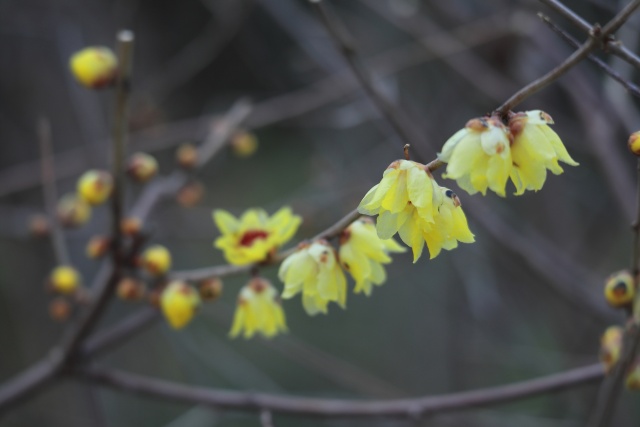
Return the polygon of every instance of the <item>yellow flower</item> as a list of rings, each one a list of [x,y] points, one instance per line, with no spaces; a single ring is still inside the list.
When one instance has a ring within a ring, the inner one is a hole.
[[[79,273],[74,267],[63,265],[55,268],[51,273],[49,281],[51,286],[54,291],[63,294],[72,294],[77,290],[81,282],[81,277]]]
[[[559,137],[548,125],[554,123],[551,117],[545,112],[538,110],[534,110],[515,114],[509,119],[509,128],[513,137],[513,143],[511,148],[513,164],[510,175],[512,181],[516,187],[516,195],[521,195],[526,190],[540,190],[545,182],[547,169],[558,176],[564,171],[558,162],[561,161],[572,166],[579,165],[570,156]]]
[[[314,315],[321,312],[327,314],[327,304],[332,301],[338,303],[342,308],[346,308],[346,279],[337,259],[333,248],[324,240],[318,240],[310,244],[306,243],[301,244],[295,252],[284,260],[280,267],[278,276],[286,284],[281,298],[288,299],[301,292],[303,305],[309,315]]]
[[[607,301],[612,307],[619,307],[630,306],[633,302],[635,294],[635,289],[633,277],[628,270],[623,270],[611,275],[606,281],[604,290],[604,294]]]
[[[80,177],[77,184],[78,196],[91,205],[99,205],[105,202],[110,195],[113,189],[113,180],[110,174],[105,171],[93,170],[89,170]]]
[[[184,282],[178,281],[170,282],[162,293],[160,302],[162,311],[169,324],[175,329],[181,329],[189,323],[195,314],[200,302],[199,294],[191,286]]]
[[[149,274],[156,277],[164,275],[170,269],[172,261],[171,255],[168,249],[161,245],[154,245],[145,250],[142,255],[142,265]]]
[[[271,338],[281,332],[287,332],[285,317],[276,289],[266,280],[261,278],[254,278],[247,285],[243,287],[239,295],[232,327],[230,333],[230,337],[236,337],[242,334],[245,339],[251,338],[255,333],[259,333],[267,338]]]
[[[340,240],[339,258],[344,269],[350,273],[356,282],[354,293],[364,292],[367,296],[371,294],[373,285],[382,285],[386,280],[386,272],[382,264],[388,264],[392,260],[388,252],[404,252],[405,248],[401,247],[394,239],[381,240],[378,236],[374,224],[369,218],[362,218],[355,221],[341,233]]]
[[[602,336],[599,356],[600,360],[604,366],[606,372],[610,372],[611,370],[619,360],[622,344],[624,331],[622,327],[618,326],[609,326]]]
[[[81,84],[88,88],[97,89],[111,85],[117,76],[118,66],[118,62],[116,57],[110,49],[105,47],[89,47],[77,52],[71,57],[69,65],[74,76]]]
[[[158,171],[158,164],[156,158],[146,153],[138,152],[133,154],[129,160],[127,171],[132,178],[138,182],[144,183],[154,177]]]
[[[488,188],[504,198],[507,180],[511,179],[516,188],[516,195],[521,195],[526,190],[540,190],[545,182],[547,168],[555,174],[563,173],[558,161],[574,166],[578,165],[570,156],[558,136],[548,125],[554,123],[549,115],[539,110],[511,114],[506,127],[498,117],[489,117],[473,119],[466,124],[465,128],[457,132],[446,141],[439,156],[440,160],[448,163],[444,177],[455,179],[460,187],[471,194],[481,192],[484,196]]]
[[[479,192],[485,195],[488,188],[501,196],[505,196],[505,187],[512,166],[512,162],[508,131],[497,117],[471,119],[463,129],[454,134],[444,145],[438,159],[448,163],[445,178],[455,179],[460,187],[471,194]]]
[[[360,213],[368,215],[378,215],[376,226],[378,237],[382,239],[388,239],[398,232],[403,242],[412,248],[415,262],[419,259],[426,241],[432,259],[443,249],[452,249],[456,247],[458,241],[469,243],[474,241],[473,236],[468,227],[465,215],[460,206],[460,201],[454,193],[447,189],[439,186],[432,177],[426,166],[410,161],[400,160],[392,163],[383,175],[382,181],[367,193],[357,209]]]
[[[56,209],[58,218],[62,225],[66,227],[78,227],[85,224],[90,219],[92,210],[91,206],[81,198],[74,194],[65,194],[59,201]]]
[[[227,211],[219,209],[213,212],[213,218],[222,235],[216,239],[214,243],[215,247],[223,250],[225,257],[229,263],[237,265],[244,265],[265,260],[274,253],[281,246],[292,238],[302,221],[300,216],[294,215],[289,207],[283,207],[270,217],[263,209],[251,209],[246,211],[241,218],[237,219]]]

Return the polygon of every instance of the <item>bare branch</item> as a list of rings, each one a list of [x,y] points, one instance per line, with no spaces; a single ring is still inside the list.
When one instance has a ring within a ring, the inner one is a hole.
[[[564,390],[598,381],[603,377],[603,368],[599,363],[539,378],[506,385],[443,395],[391,400],[374,400],[362,401],[282,396],[267,394],[238,392],[184,385],[104,368],[94,367],[81,367],[71,374],[82,379],[134,394],[151,396],[177,402],[206,405],[220,409],[260,412],[264,411],[301,416],[345,418],[350,417],[388,417],[413,419],[440,413],[496,405],[540,395]]]

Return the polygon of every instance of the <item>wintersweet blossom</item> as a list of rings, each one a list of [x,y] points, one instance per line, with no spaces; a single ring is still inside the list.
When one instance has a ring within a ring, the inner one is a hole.
[[[453,192],[438,185],[432,177],[427,166],[407,160],[398,160],[390,165],[383,175],[382,181],[367,193],[357,208],[360,213],[368,215],[378,215],[376,227],[379,238],[388,239],[397,233],[405,244],[412,248],[415,262],[419,259],[426,243],[432,258],[438,255],[442,249],[454,249],[458,241],[469,243],[474,241],[458,198]]]
[[[382,285],[386,280],[386,272],[383,264],[389,264],[392,260],[388,253],[393,252],[404,252],[406,249],[398,244],[394,239],[380,239],[377,234],[375,226],[370,218],[362,218],[355,221],[341,233],[339,255],[340,261],[345,270],[349,272],[356,282],[354,293],[364,292],[367,296],[371,294],[373,285]]]
[[[448,165],[444,177],[456,180],[459,186],[471,194],[481,192],[484,196],[488,188],[504,198],[506,183],[510,179],[516,188],[516,195],[521,195],[527,190],[540,190],[545,182],[547,170],[560,175],[563,171],[558,161],[574,166],[579,165],[570,156],[559,137],[549,126],[553,121],[547,113],[539,110],[518,113],[511,113],[506,126],[498,116],[478,118],[470,120],[463,129],[457,132],[446,141],[438,157]]]
[[[277,290],[266,280],[258,277],[253,279],[241,289],[237,302],[237,306],[230,334],[231,337],[236,337],[242,334],[245,339],[251,338],[254,334],[259,333],[267,338],[271,338],[281,332],[287,332],[285,316]]]
[[[163,291],[160,299],[160,303],[163,314],[170,325],[175,329],[180,329],[187,325],[193,318],[200,303],[200,298],[197,291],[193,287],[182,281],[172,281]]]
[[[325,240],[318,240],[311,243],[303,243],[299,245],[296,251],[285,259],[281,265],[278,273],[279,278],[286,284],[281,298],[288,299],[301,292],[303,305],[309,315],[314,315],[320,313],[327,313],[328,302],[337,302],[342,308],[346,308],[346,278],[338,261],[333,247]]]
[[[526,190],[540,190],[545,182],[547,169],[558,176],[564,171],[558,162],[561,161],[572,166],[579,166],[571,157],[559,137],[549,126],[554,123],[551,117],[545,112],[538,110],[533,110],[512,115],[509,120],[508,126],[513,137],[512,152],[513,167],[510,174],[510,178],[516,187],[516,194],[521,195]]]
[[[222,235],[216,239],[214,243],[215,247],[223,250],[225,257],[230,264],[243,265],[266,260],[270,256],[281,246],[292,238],[302,221],[300,216],[294,215],[289,207],[283,207],[270,217],[263,209],[249,209],[238,219],[225,210],[220,209],[213,211],[213,218]]]
[[[448,162],[445,177],[455,179],[460,187],[470,194],[481,192],[484,196],[488,188],[501,196],[505,196],[505,188],[512,166],[512,161],[508,130],[497,117],[471,119],[463,129],[457,132],[447,140],[438,156],[441,161]]]

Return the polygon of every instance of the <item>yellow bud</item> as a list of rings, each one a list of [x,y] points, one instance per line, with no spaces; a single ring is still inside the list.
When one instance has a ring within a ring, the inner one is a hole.
[[[628,147],[631,152],[637,156],[640,156],[640,131],[638,131],[631,134],[628,140]]]
[[[235,154],[241,157],[247,157],[253,154],[257,150],[258,146],[258,140],[254,134],[246,131],[238,131],[232,138],[231,142],[231,146]]]
[[[193,144],[189,143],[183,143],[178,149],[176,153],[176,160],[180,166],[185,169],[193,169],[197,165],[198,157],[198,150]]]
[[[640,359],[636,359],[628,370],[626,379],[625,384],[627,389],[636,391],[640,390]]]
[[[74,194],[67,194],[60,199],[57,206],[57,213],[58,219],[63,226],[68,227],[77,227],[85,224],[91,218],[91,208],[89,204]]]
[[[145,296],[146,290],[145,286],[143,282],[134,278],[127,277],[124,278],[118,283],[116,293],[119,298],[123,300],[130,301],[134,301],[142,299]]]
[[[77,290],[81,283],[81,279],[80,275],[76,269],[70,266],[63,265],[55,268],[51,273],[49,279],[49,283],[51,287],[55,292],[63,294],[72,294]]]
[[[142,255],[142,265],[149,274],[156,277],[164,275],[171,268],[171,255],[167,248],[161,245],[154,245],[145,250]]]
[[[176,199],[179,204],[184,207],[190,208],[196,205],[201,201],[203,197],[205,192],[205,188],[200,182],[196,181],[192,181],[183,186],[176,194]]]
[[[218,278],[212,278],[200,282],[198,288],[201,299],[205,301],[214,301],[218,299],[222,294],[223,290],[223,282]]]
[[[37,214],[32,216],[29,220],[29,231],[32,236],[37,237],[47,237],[50,233],[50,225],[49,220],[47,216],[43,214]]]
[[[624,270],[613,274],[608,278],[605,284],[604,294],[608,303],[613,307],[620,308],[632,304],[635,294],[634,281],[632,276],[628,271]]]
[[[91,259],[97,259],[102,257],[106,254],[109,249],[110,245],[110,239],[105,236],[93,236],[89,241],[85,249],[86,256]]]
[[[89,170],[80,177],[77,184],[77,190],[80,197],[88,203],[92,205],[98,205],[104,203],[111,194],[113,187],[113,180],[110,174],[105,171],[93,170]]]
[[[121,222],[120,228],[123,235],[128,236],[134,236],[139,234],[141,230],[142,226],[141,219],[134,217],[130,217],[128,218],[124,218]]]
[[[174,281],[167,286],[162,293],[161,300],[161,308],[164,315],[171,326],[176,329],[181,329],[189,323],[195,314],[196,310],[200,303],[200,299],[198,294],[191,286],[184,282],[178,281]]]
[[[118,62],[116,57],[110,49],[105,47],[88,47],[75,53],[70,59],[70,68],[76,80],[86,87],[94,89],[98,89],[109,86],[114,83],[118,73]]]
[[[622,327],[618,326],[610,326],[604,333],[601,338],[600,359],[605,368],[605,372],[609,372],[618,361],[620,357],[623,335],[624,331]]]
[[[158,170],[158,163],[154,157],[145,153],[139,152],[132,155],[129,161],[127,171],[132,178],[138,182],[146,182],[157,174]]]
[[[58,297],[51,301],[49,305],[49,313],[52,319],[58,321],[62,322],[68,319],[71,313],[72,309],[71,303],[62,297]]]

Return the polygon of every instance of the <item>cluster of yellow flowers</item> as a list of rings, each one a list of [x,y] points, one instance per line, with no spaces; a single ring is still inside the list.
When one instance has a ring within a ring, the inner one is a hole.
[[[510,178],[516,188],[516,195],[521,195],[527,190],[540,190],[545,182],[547,169],[557,175],[564,172],[558,162],[561,161],[572,166],[579,165],[570,156],[557,134],[548,126],[554,123],[548,113],[538,110],[510,114],[506,125],[496,116],[471,119],[463,129],[454,134],[443,146],[439,159],[448,164],[444,177],[456,180],[458,185],[471,194],[481,192],[484,196],[488,188],[504,198],[506,183]]]

